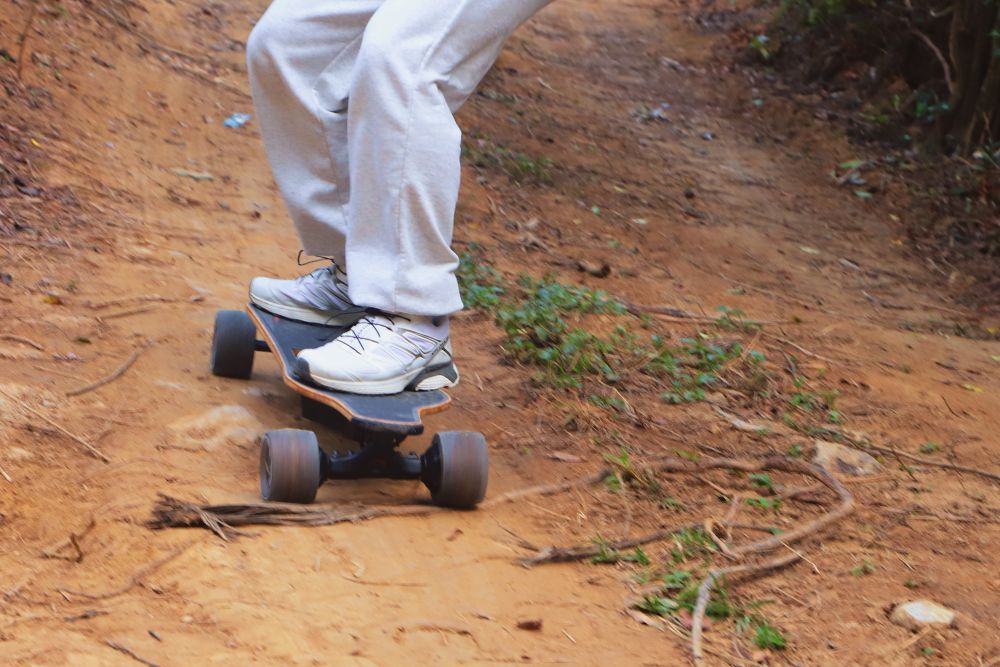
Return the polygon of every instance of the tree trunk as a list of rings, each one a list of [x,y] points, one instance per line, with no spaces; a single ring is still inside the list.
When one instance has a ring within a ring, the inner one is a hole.
[[[1000,140],[1000,26],[1000,0],[955,0],[949,36],[949,52],[955,72],[955,84],[949,99],[950,111],[939,118],[937,137],[939,144],[955,148],[962,153],[969,154],[985,142]]]

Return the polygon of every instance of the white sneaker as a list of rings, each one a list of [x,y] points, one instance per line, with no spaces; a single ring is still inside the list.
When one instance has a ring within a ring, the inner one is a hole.
[[[251,302],[273,314],[298,321],[335,326],[351,326],[365,314],[365,309],[352,303],[348,295],[346,276],[335,263],[295,279],[283,280],[260,277],[254,278],[250,284],[249,295]]]
[[[403,317],[383,314],[372,314],[364,317],[349,330],[336,339],[319,348],[303,350],[297,356],[296,373],[300,378],[333,390],[359,394],[376,395],[394,394],[409,390],[432,390],[455,386],[460,378],[454,362],[449,338],[439,339],[407,326],[409,320]]]

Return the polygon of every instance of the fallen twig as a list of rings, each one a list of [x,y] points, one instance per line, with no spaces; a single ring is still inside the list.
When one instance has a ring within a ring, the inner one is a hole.
[[[68,438],[81,445],[91,454],[103,462],[108,464],[111,459],[98,449],[81,437],[69,431],[59,424],[47,416],[33,408],[17,397],[12,395],[0,388],[0,394],[14,402],[21,408],[41,419]]]
[[[27,345],[39,351],[44,351],[44,347],[38,343],[30,339],[20,336],[8,333],[0,333],[0,340],[7,340]]]
[[[97,302],[88,303],[87,307],[94,310],[102,309],[114,306],[121,306],[126,304],[145,303],[167,303],[177,301],[177,299],[154,294],[141,296],[125,297]]]
[[[16,72],[18,81],[22,80],[24,57],[29,34],[33,24],[39,2],[36,0],[31,3],[25,25],[19,37],[18,49],[17,66]]]
[[[364,507],[347,510],[339,510],[321,506],[308,507],[275,503],[267,504],[199,505],[161,494],[148,525],[155,529],[174,527],[206,527],[224,539],[240,534],[233,527],[249,525],[283,525],[322,526],[348,522],[358,522],[384,517],[421,516],[442,511],[440,507],[427,505],[392,507]]]
[[[155,305],[148,305],[142,307],[115,312],[105,315],[98,316],[96,318],[99,322],[103,322],[107,320],[128,317],[134,315],[141,314],[155,310],[158,307]]]
[[[94,600],[102,600],[122,595],[141,583],[143,579],[180,555],[199,540],[194,540],[175,549],[165,556],[142,568],[132,575],[122,586],[107,592],[97,594],[66,589],[62,592],[67,594]]]
[[[717,324],[729,319],[700,315],[672,307],[654,306],[626,303],[625,307],[628,312],[636,316],[647,315],[654,315],[667,321],[680,322],[691,322]],[[790,324],[797,323],[793,321],[755,320],[741,318],[730,318],[741,324],[756,326]]]
[[[118,368],[109,375],[103,378],[82,387],[66,392],[66,397],[75,397],[93,390],[110,383],[120,377],[131,368],[145,348],[140,347],[133,352]]]
[[[2,475],[8,483],[13,483],[13,479],[12,478],[2,466],[1,464],[0,467],[0,475]]]
[[[111,640],[104,640],[104,644],[117,651],[123,653],[136,661],[148,666],[149,667],[158,667],[157,664],[138,655],[132,650],[126,646]]]
[[[823,361],[832,365],[836,365],[838,362],[824,356],[811,351],[783,337],[772,334],[764,333],[765,337],[770,338],[779,342],[790,346],[802,353],[810,357]]]
[[[541,549],[534,556],[518,559],[518,563],[527,567],[541,564],[563,562],[572,562],[594,557],[603,550],[619,551],[666,539],[681,531],[699,527],[701,523],[691,523],[660,530],[642,536],[597,544],[587,544],[568,547],[559,547],[551,546]]]

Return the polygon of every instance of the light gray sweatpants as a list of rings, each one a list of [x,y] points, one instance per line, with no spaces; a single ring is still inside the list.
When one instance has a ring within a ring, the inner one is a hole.
[[[348,272],[349,295],[356,304],[389,312],[436,316],[459,311],[462,306],[454,273],[458,259],[450,247],[460,179],[461,131],[452,117],[492,65],[509,33],[552,0],[275,0],[250,34],[247,46],[250,79],[259,124],[274,175],[307,254],[331,257]]]

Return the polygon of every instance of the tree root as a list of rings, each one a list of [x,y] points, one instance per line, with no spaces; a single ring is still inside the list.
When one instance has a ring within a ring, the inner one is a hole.
[[[796,542],[821,530],[852,512],[854,508],[853,496],[843,484],[823,469],[817,466],[781,456],[776,456],[754,461],[744,461],[728,458],[713,458],[694,462],[673,457],[667,457],[654,462],[650,467],[651,472],[669,472],[695,474],[717,469],[726,469],[747,472],[757,472],[765,470],[779,470],[811,476],[838,495],[840,502],[834,509],[812,521],[789,530],[745,545],[728,547],[732,557],[739,558],[752,554],[768,553],[782,546]],[[532,565],[583,559],[595,555],[599,547],[588,544],[562,548],[546,547],[530,558],[520,560],[521,564]],[[627,548],[667,538],[687,526],[663,530],[641,537],[624,540],[606,545],[606,548]],[[597,482],[612,474],[609,468]],[[594,475],[586,479],[591,480],[598,476]],[[702,526],[701,521],[694,526]]]
[[[704,651],[702,645],[703,624],[706,610],[715,584],[718,579],[731,575],[746,575],[766,573],[789,565],[801,559],[802,555],[797,552],[777,557],[761,563],[734,566],[711,570],[699,587],[698,595],[692,616],[691,648],[695,664],[700,665],[704,663]]]
[[[142,582],[142,580],[182,554],[199,540],[194,540],[188,543],[176,548],[165,556],[151,563],[137,571],[120,587],[103,593],[92,593],[67,589],[61,591],[67,594],[93,600],[103,600],[115,597],[126,593]]]

